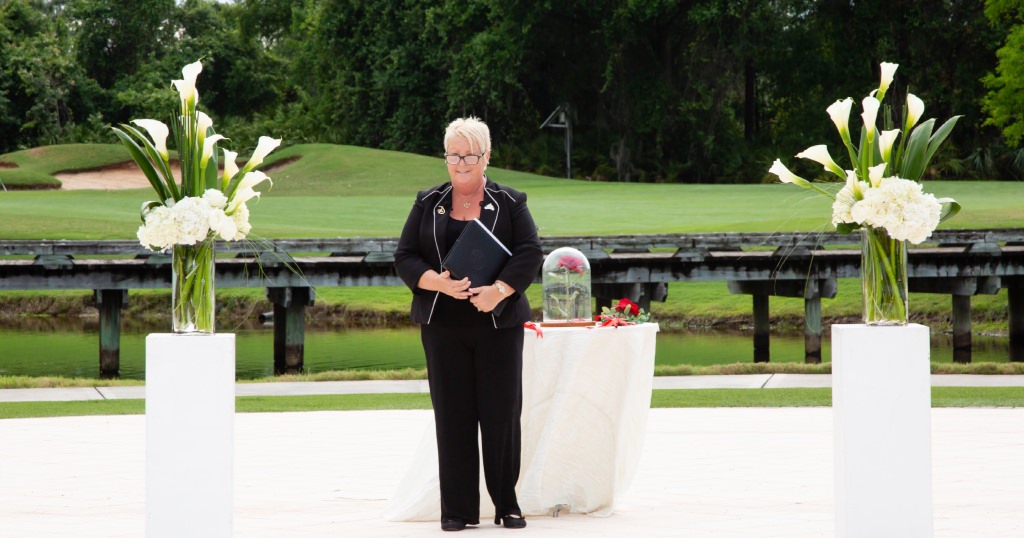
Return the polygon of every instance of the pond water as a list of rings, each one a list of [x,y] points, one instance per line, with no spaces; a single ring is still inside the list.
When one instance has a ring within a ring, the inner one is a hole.
[[[98,329],[95,322],[72,320],[47,320],[30,327],[0,328],[0,375],[53,376],[98,378]],[[417,327],[323,330],[307,328],[305,346],[305,371],[312,373],[330,370],[424,368],[424,360]],[[685,331],[662,331],[657,336],[656,363],[660,365],[710,365],[753,361],[753,340],[750,332]],[[236,333],[236,363],[238,380],[273,376],[273,327],[256,325],[223,331]],[[167,332],[163,325],[155,327],[126,327],[121,334],[121,378],[144,379],[145,336],[152,332]],[[1008,362],[1009,353],[1008,338],[974,336],[973,362]],[[803,339],[801,335],[772,335],[770,342],[771,361],[776,362],[803,362]],[[932,362],[950,363],[953,355],[951,335],[932,335]],[[828,338],[823,338],[823,361],[831,360]]]

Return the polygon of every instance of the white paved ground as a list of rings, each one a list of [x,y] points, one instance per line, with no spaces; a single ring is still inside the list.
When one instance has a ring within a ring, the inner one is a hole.
[[[467,536],[600,537],[804,537],[833,535],[832,417],[830,408],[653,409],[637,479],[608,519],[573,515],[529,518],[525,531],[508,530],[485,523]],[[391,523],[380,517],[420,438],[430,411],[360,411],[236,415],[236,450],[234,532],[236,537],[373,537],[440,536],[438,523]],[[144,533],[144,416],[0,419],[0,538],[141,537]],[[936,537],[1024,537],[1024,409],[934,409],[933,414],[934,508]]]

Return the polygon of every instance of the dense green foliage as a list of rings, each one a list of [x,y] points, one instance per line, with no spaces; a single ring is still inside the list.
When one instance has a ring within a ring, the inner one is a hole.
[[[1009,145],[1020,148],[1024,143],[1024,5],[1015,0],[986,0],[986,14],[994,26],[1001,29],[1000,33],[1006,36],[1002,47],[996,51],[998,63],[994,72],[985,77],[984,83],[990,90],[984,101],[984,110],[988,113],[989,117],[986,123],[1000,127]],[[1024,161],[1024,149],[1019,149],[1010,155],[1019,163]],[[1023,175],[1017,179],[1024,179]]]
[[[567,109],[572,128],[573,176],[598,180],[661,182],[761,182],[774,156],[795,154],[812,141],[833,140],[824,109],[837,98],[866,94],[882,60],[901,64],[892,92],[904,96],[908,86],[929,105],[926,117],[964,116],[928,177],[991,179],[1024,179],[1024,158],[1012,146],[1020,142],[1024,121],[1020,113],[1022,16],[1018,2],[1005,0],[770,0],[604,0],[524,2],[513,0],[436,1],[416,0],[238,0],[232,3],[209,0],[6,0],[0,3],[0,152],[71,142],[115,142],[107,126],[145,116],[163,120],[175,93],[166,81],[180,77],[180,67],[202,57],[201,100],[221,131],[231,134],[234,148],[245,154],[260,133],[272,133],[290,144],[305,142],[344,144],[438,155],[443,126],[455,116],[474,114],[487,120],[494,132],[496,166],[557,176],[564,175],[563,130],[539,127],[556,107]]]

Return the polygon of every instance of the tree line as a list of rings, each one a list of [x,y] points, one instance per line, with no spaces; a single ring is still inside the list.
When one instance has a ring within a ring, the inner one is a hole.
[[[555,109],[563,110],[572,128],[573,177],[614,181],[675,182],[761,182],[772,159],[792,155],[817,142],[837,147],[839,140],[824,109],[836,99],[851,96],[857,101],[877,85],[880,61],[900,63],[891,92],[902,96],[908,89],[928,103],[925,118],[964,115],[930,173],[930,177],[1024,180],[1024,9],[1018,0],[377,0],[0,0],[0,152],[58,143],[116,142],[108,126],[143,116],[166,120],[176,95],[169,84],[184,65],[202,57],[205,68],[199,86],[202,105],[237,146],[254,145],[257,134],[272,133],[290,143],[325,141],[440,156],[443,127],[454,117],[475,114],[492,126],[494,165],[556,176],[565,176],[564,130],[540,127]],[[819,170],[795,170],[812,177]]]

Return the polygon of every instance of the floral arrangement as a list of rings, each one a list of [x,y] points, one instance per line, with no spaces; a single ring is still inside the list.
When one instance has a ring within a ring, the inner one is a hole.
[[[201,61],[197,61],[182,68],[183,79],[172,81],[179,93],[180,111],[171,121],[181,169],[181,182],[177,183],[171,171],[167,139],[172,132],[164,122],[152,119],[137,119],[130,122],[140,128],[125,124],[112,128],[156,191],[158,200],[145,202],[141,208],[142,224],[136,233],[141,244],[152,250],[163,250],[175,245],[193,245],[215,236],[227,241],[243,240],[251,230],[247,201],[261,195],[253,188],[265,181],[273,183],[267,175],[255,169],[282,141],[264,136],[260,138],[256,149],[241,170],[235,162],[238,153],[223,149],[223,173],[218,177],[217,145],[226,138],[213,132],[213,123],[209,116],[198,109],[199,95],[195,82],[202,69]]]
[[[595,321],[601,326],[614,326],[631,325],[648,322],[650,318],[650,314],[629,299],[623,297],[614,307],[610,308],[606,306],[602,308],[602,313],[595,317]]]
[[[171,128],[161,121],[150,119],[138,119],[112,128],[155,190],[158,200],[143,202],[141,210],[142,223],[136,233],[140,243],[151,250],[172,249],[172,326],[175,333],[214,333],[214,294],[214,241],[218,237],[226,241],[245,239],[251,230],[247,201],[260,196],[255,187],[264,182],[273,183],[266,174],[256,169],[270,152],[280,145],[281,140],[262,136],[251,156],[241,168],[235,162],[238,153],[223,148],[223,173],[215,150],[225,137],[214,132],[212,118],[198,109],[199,95],[195,83],[202,70],[202,63],[197,61],[182,68],[182,79],[171,81],[178,92],[180,109],[171,117]],[[172,173],[167,140],[173,130],[180,166],[180,184]]]
[[[879,86],[861,101],[863,126],[856,147],[851,136],[848,123],[853,101],[848,97],[834,102],[826,111],[835,125],[849,156],[851,169],[843,169],[832,158],[826,145],[815,145],[795,156],[814,161],[845,183],[835,194],[793,173],[777,158],[769,170],[783,182],[814,190],[832,199],[832,223],[841,234],[862,229],[862,253],[861,268],[865,323],[872,325],[906,324],[908,317],[907,255],[906,243],[919,244],[928,238],[939,223],[959,213],[960,205],[951,198],[938,198],[924,191],[919,182],[929,163],[956,124],[959,116],[952,117],[936,130],[934,118],[918,123],[926,107],[921,99],[908,92],[902,111],[902,122],[894,124],[891,107],[885,106],[882,117],[883,129],[879,130],[877,124],[879,111],[899,64],[884,62],[880,64],[881,78]]]
[[[853,143],[848,124],[853,101],[850,97],[836,101],[826,110],[835,125],[849,156],[851,169],[845,170],[833,160],[826,145],[815,145],[795,156],[814,161],[846,183],[835,194],[793,173],[777,158],[769,170],[783,182],[814,190],[833,199],[832,223],[840,233],[847,233],[864,227],[884,229],[892,239],[919,244],[929,237],[938,224],[959,212],[961,206],[951,198],[937,199],[934,195],[924,192],[919,181],[932,158],[951,131],[959,117],[955,115],[934,131],[935,119],[930,119],[918,124],[925,107],[922,100],[908,92],[903,110],[901,127],[893,127],[890,108],[886,106],[883,117],[884,131],[877,128],[878,113],[899,64],[882,62],[880,86],[861,101],[863,127],[857,147]]]

